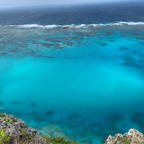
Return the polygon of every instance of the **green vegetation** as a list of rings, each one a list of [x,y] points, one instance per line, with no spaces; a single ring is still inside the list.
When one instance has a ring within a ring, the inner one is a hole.
[[[18,128],[17,131],[18,131],[23,135],[21,136],[25,137],[29,135],[24,129]]]
[[[8,117],[5,117],[4,120],[5,121],[11,124],[13,123],[11,119],[10,121]]]
[[[129,138],[125,137],[124,137],[122,141],[122,143],[127,144],[131,144],[131,140]]]
[[[11,138],[10,137],[7,132],[4,131],[4,129],[0,129],[0,144],[8,144],[9,143]]]
[[[42,135],[43,139],[44,138],[49,142],[53,144],[78,144],[80,143],[70,141],[65,139],[66,138],[60,137],[56,137],[54,138],[47,136]]]
[[[5,114],[0,114],[0,117],[5,117]]]
[[[25,130],[21,130],[22,136],[25,137],[29,135]]]

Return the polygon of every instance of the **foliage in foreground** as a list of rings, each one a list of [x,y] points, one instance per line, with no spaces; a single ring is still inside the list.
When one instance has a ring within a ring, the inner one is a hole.
[[[42,137],[46,139],[47,141],[52,143],[53,144],[80,144],[78,142],[74,142],[64,139],[66,138],[60,137],[56,137],[54,138],[47,136],[42,135]]]
[[[125,137],[124,137],[122,142],[125,144],[130,144],[131,142],[131,140],[129,138]]]
[[[0,144],[8,144],[10,141],[10,137],[7,132],[4,131],[4,129],[0,129]]]

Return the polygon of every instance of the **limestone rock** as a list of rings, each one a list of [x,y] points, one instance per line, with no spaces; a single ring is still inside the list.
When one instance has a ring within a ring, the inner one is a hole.
[[[1,133],[0,138],[2,138],[7,141],[4,143],[9,144],[50,144],[47,140],[42,137],[38,135],[36,130],[27,126],[23,121],[14,117],[10,115],[4,114],[0,114],[0,131]]]
[[[127,134],[126,132],[124,135],[118,134],[116,134],[115,136],[111,136],[111,134],[107,139],[105,143],[106,144],[144,144],[144,135],[135,129],[130,129]]]

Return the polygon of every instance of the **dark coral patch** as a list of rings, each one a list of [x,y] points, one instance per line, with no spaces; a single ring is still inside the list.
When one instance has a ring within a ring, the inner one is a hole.
[[[124,51],[128,50],[128,48],[126,47],[120,47],[119,50]]]
[[[116,124],[124,120],[124,116],[121,114],[116,113],[112,113],[110,114],[105,117],[105,121],[110,124]]]
[[[137,112],[133,114],[130,119],[131,119],[132,122],[136,123],[136,124],[142,131],[143,133],[144,131],[144,113]]]
[[[103,46],[107,46],[109,44],[105,43],[100,44]]]
[[[112,35],[112,32],[107,32],[103,35],[109,36]]]
[[[34,121],[38,122],[42,122],[45,121],[45,117],[42,113],[38,112],[32,112],[30,115]]]
[[[135,50],[131,52],[134,54],[137,54],[138,52],[139,51]]]
[[[67,26],[64,26],[63,29],[65,30],[67,30],[71,27]]]
[[[18,101],[12,101],[11,103],[14,105],[19,105],[22,104]]]
[[[38,105],[34,102],[33,101],[30,105],[32,106],[30,107],[36,107]]]
[[[45,115],[50,116],[54,115],[56,113],[52,110],[50,110],[46,112]]]
[[[144,40],[144,37],[136,37],[136,39],[140,40]]]
[[[5,102],[0,101],[0,105],[1,107],[4,103]]]
[[[40,55],[39,53],[39,55],[35,55],[34,57],[39,58],[55,58],[52,56]]]
[[[141,66],[137,61],[136,62],[134,58],[130,57],[124,57],[124,61],[123,65],[129,66],[132,67],[141,68]]]

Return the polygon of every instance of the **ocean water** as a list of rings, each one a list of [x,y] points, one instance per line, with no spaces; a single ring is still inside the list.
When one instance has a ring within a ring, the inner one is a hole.
[[[132,5],[129,10],[130,17],[137,14],[139,17],[139,21],[132,21],[119,22],[116,17],[115,21],[102,23],[104,19],[97,18],[98,23],[90,22],[83,24],[79,24],[73,19],[73,24],[69,23],[64,24],[56,23],[51,24],[49,21],[40,25],[38,22],[32,23],[33,17],[28,23],[25,17],[22,22],[20,17],[16,17],[15,23],[13,23],[7,11],[1,12],[0,41],[0,112],[6,112],[24,120],[28,125],[37,129],[40,134],[45,134],[53,137],[58,136],[62,136],[68,139],[88,144],[102,144],[109,134],[124,133],[131,128],[135,128],[144,133],[144,110],[143,108],[144,100],[144,24],[143,20],[144,16],[134,12],[143,10]],[[125,7],[121,6],[122,12]],[[16,16],[14,12],[10,15]],[[95,15],[92,15],[94,20]],[[113,10],[109,12],[114,13]],[[63,21],[63,15],[61,23]]]

